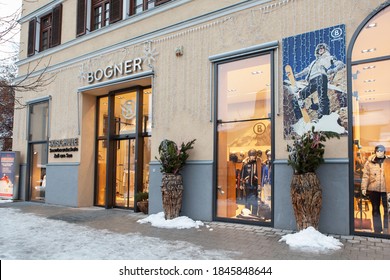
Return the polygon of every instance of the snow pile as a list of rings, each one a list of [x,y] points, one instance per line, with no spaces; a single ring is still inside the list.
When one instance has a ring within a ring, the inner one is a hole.
[[[5,199],[0,199],[0,203],[6,203],[13,202],[13,200]]]
[[[150,223],[151,223],[152,226],[160,228],[166,228],[171,229],[173,228],[180,229],[199,228],[199,226],[204,226],[203,222],[199,221],[194,221],[191,219],[185,216],[181,216],[174,219],[169,220],[165,220],[164,216],[164,212],[158,212],[160,213],[150,215],[146,218],[136,221],[141,224]]]
[[[343,245],[339,240],[333,237],[324,235],[319,232],[312,227],[309,227],[305,229],[293,234],[288,234],[282,237],[279,242],[285,241],[291,247],[296,249],[300,249],[306,251],[317,251],[336,250],[341,249]]]

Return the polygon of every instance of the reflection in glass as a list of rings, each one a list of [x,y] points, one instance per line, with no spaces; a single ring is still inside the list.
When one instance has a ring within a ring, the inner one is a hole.
[[[137,103],[137,98],[136,100],[137,92],[136,91],[115,95],[114,115],[115,119],[115,135],[130,134],[135,133],[136,129]]]
[[[103,97],[98,99],[99,112],[98,119],[98,136],[107,136],[108,134],[108,97]]]
[[[267,118],[271,115],[270,96],[271,75],[270,66],[270,54],[222,64],[218,66],[218,119],[225,121],[232,121],[247,120],[261,118]]]
[[[142,189],[137,190],[140,192],[149,192],[149,166],[151,159],[151,137],[146,137],[142,140],[144,141],[143,157],[143,184]]]
[[[48,113],[49,103],[47,102],[43,102],[39,103],[30,105],[29,111],[30,115],[29,132],[29,141],[46,141],[48,137]]]
[[[30,171],[30,186],[31,186],[30,190],[31,200],[36,201],[45,201],[46,185],[46,170],[47,158],[48,152],[46,143],[43,144],[31,144]]]
[[[143,108],[142,131],[144,133],[151,133],[152,117],[152,109],[151,111],[152,105],[152,89],[150,88],[143,90]]]
[[[97,167],[97,171],[96,186],[97,184],[96,193],[96,199],[95,204],[99,206],[104,206],[105,204],[106,190],[106,179],[107,157],[107,150],[106,146],[107,140],[99,140],[98,143],[97,161],[98,161]]]
[[[115,202],[116,206],[123,207],[127,207],[132,208],[134,205],[134,195],[135,173],[135,139],[127,140],[123,140],[117,141],[116,150],[116,184],[115,182],[116,190],[116,195]]]

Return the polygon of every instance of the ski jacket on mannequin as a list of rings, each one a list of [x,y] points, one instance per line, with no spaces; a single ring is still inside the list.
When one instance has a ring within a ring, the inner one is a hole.
[[[364,166],[361,187],[362,190],[381,192],[390,192],[390,159],[386,157],[382,160],[377,158],[376,155],[371,155],[367,161]]]

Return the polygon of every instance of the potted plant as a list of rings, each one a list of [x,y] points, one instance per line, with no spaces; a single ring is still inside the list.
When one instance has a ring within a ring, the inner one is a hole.
[[[144,214],[148,214],[148,196],[149,196],[148,192],[139,192],[135,194],[135,200],[140,211],[144,213]]]
[[[170,140],[165,139],[160,143],[158,151],[160,156],[155,158],[160,162],[161,166],[160,170],[163,174],[162,179],[162,187],[161,185],[163,207],[165,216],[165,219],[173,219],[179,216],[182,204],[183,186],[183,179],[180,173],[186,162],[189,156],[188,150],[192,149],[196,139],[193,140],[186,143],[183,142],[179,148],[175,142]]]
[[[292,166],[294,172],[291,183],[290,190],[294,212],[296,220],[297,229],[301,230],[311,226],[318,230],[320,213],[322,202],[322,192],[320,182],[316,174],[316,170],[324,161],[323,157],[325,150],[324,142],[328,139],[335,137],[339,139],[339,134],[331,131],[315,131],[314,125],[310,130],[300,136],[293,137],[293,141],[292,145],[286,145],[289,153],[288,160],[288,165]]]

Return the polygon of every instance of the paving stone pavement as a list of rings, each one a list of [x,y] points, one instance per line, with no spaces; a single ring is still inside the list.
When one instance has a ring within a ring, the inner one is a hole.
[[[141,224],[136,221],[148,217],[142,213],[134,213],[133,211],[117,209],[105,209],[97,207],[79,208],[66,207],[32,202],[16,202],[12,203],[1,203],[0,207],[8,207],[18,209],[24,213],[29,213],[49,219],[60,220],[97,229],[103,229],[118,233],[139,233],[144,236],[155,237],[167,241],[186,241],[202,247],[206,250],[218,249],[238,252],[233,258],[243,260],[361,260],[390,260],[390,239],[385,239],[356,236],[346,236],[332,235],[343,243],[343,248],[339,250],[332,250],[325,252],[307,252],[290,248],[285,242],[279,242],[281,236],[294,232],[290,231],[258,226],[219,222],[206,222],[204,227],[188,229],[165,229],[153,227],[149,224]]]

